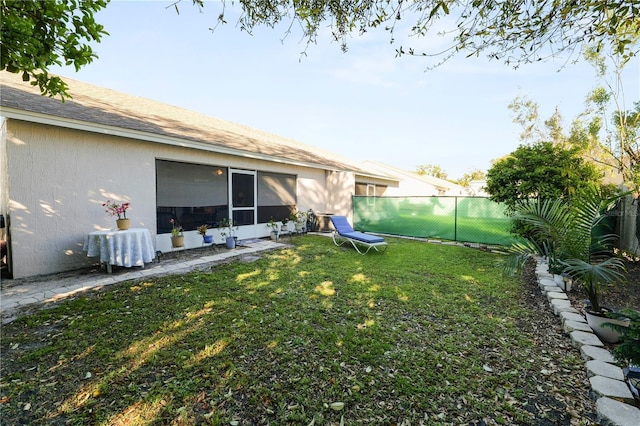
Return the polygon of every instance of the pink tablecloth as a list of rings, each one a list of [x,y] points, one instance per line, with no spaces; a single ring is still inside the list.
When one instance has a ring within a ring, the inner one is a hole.
[[[155,253],[150,233],[146,228],[132,228],[124,231],[99,231],[91,232],[87,237],[84,245],[84,249],[89,257],[100,256],[100,262],[110,265],[115,265],[128,267],[135,266],[140,266],[144,267],[144,263],[150,263],[155,256]]]

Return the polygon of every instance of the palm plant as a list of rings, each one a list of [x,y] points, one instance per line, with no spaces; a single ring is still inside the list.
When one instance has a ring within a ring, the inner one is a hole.
[[[534,229],[533,236],[524,242],[511,246],[511,251],[514,255],[510,268],[520,268],[528,258],[534,255],[546,256],[550,263],[560,264],[563,271],[584,288],[592,308],[596,312],[601,312],[599,293],[602,285],[624,280],[624,264],[621,259],[613,257],[611,252],[607,249],[616,238],[614,234],[599,235],[597,231],[606,214],[620,197],[620,195],[608,198],[603,197],[598,189],[592,188],[573,198],[571,203],[564,199],[535,201],[516,206],[514,218],[529,224]]]
[[[579,259],[568,259],[564,262],[568,265],[565,272],[582,285],[586,293],[592,309],[595,313],[599,313],[603,311],[600,301],[599,294],[601,285],[610,283],[619,282],[624,280],[624,263],[620,258],[610,257],[596,263],[592,263]]]

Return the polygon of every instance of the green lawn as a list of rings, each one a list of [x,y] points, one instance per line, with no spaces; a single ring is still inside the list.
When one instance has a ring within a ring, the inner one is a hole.
[[[114,285],[107,290],[82,297],[3,326],[1,407],[3,424],[69,424],[73,425],[148,424],[302,425],[403,424],[538,424],[547,413],[535,406],[538,399],[559,401],[572,391],[545,384],[540,372],[550,368],[549,353],[542,351],[531,319],[536,314],[521,298],[521,282],[500,276],[500,255],[458,247],[436,245],[390,238],[387,253],[362,256],[351,249],[335,247],[328,237],[306,236],[291,238],[292,248],[265,253],[257,262],[235,262],[213,267],[210,272],[197,272]],[[566,376],[584,371],[577,351],[568,351],[552,363]],[[565,415],[564,405],[556,409]]]

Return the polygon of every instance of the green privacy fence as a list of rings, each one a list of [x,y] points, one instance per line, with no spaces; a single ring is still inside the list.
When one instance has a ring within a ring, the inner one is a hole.
[[[354,228],[361,231],[416,237],[499,245],[508,245],[517,240],[510,234],[511,220],[505,213],[507,206],[479,197],[377,197],[353,196]]]

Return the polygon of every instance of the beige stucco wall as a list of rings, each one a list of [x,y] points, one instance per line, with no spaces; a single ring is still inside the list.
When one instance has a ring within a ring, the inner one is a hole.
[[[355,192],[355,177],[354,173],[333,171],[334,172],[326,172],[326,178],[327,200],[324,212],[339,215],[344,215],[351,219],[352,207],[352,197]]]
[[[106,214],[101,204],[108,199],[131,203],[131,209],[127,213],[133,227],[145,227],[151,231],[157,250],[170,251],[169,235],[156,236],[155,171],[155,159],[162,159],[207,164],[244,169],[292,173],[298,176],[298,206],[300,210],[326,211],[329,207],[339,206],[341,212],[349,204],[353,190],[344,193],[345,202],[332,190],[347,188],[349,178],[328,181],[321,170],[200,151],[195,149],[171,146],[12,120],[8,120],[6,140],[7,166],[7,184],[2,189],[2,197],[7,197],[11,228],[12,274],[16,278],[74,269],[96,263],[96,258],[87,258],[83,248],[87,232],[115,228],[115,219]],[[268,229],[263,224],[239,230],[239,238],[268,236]],[[201,247],[201,239],[194,230],[186,233],[186,247]]]

